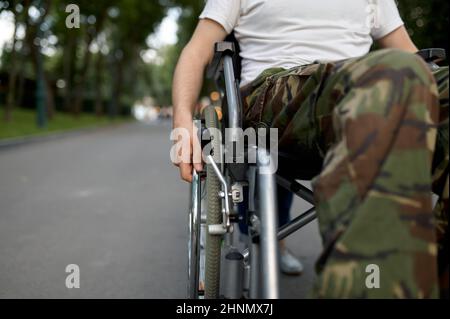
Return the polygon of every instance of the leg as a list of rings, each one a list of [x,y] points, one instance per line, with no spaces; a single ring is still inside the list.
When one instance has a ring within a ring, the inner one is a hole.
[[[371,53],[367,57],[339,66],[326,81],[316,104],[318,108],[327,108],[329,104],[337,102],[333,112],[334,141],[326,156],[322,172],[314,181],[320,227],[324,242],[325,249],[318,263],[319,275],[313,293],[314,297],[349,298],[429,298],[438,296],[437,277],[437,249],[431,203],[431,165],[436,139],[436,125],[438,117],[438,102],[436,85],[425,64],[413,55],[393,50]],[[372,283],[378,283],[367,271],[369,265],[374,265],[379,271],[379,288],[370,288]]]
[[[323,171],[314,182],[320,228],[325,249],[317,264],[319,276],[312,295],[318,297],[437,297],[437,248],[431,208],[431,159],[435,144],[436,132],[434,125],[438,119],[436,85],[425,64],[416,56],[393,50],[384,50],[344,63],[315,65],[274,73],[270,70],[265,78],[256,80],[251,94],[244,94],[247,125],[266,125],[278,128],[280,139],[279,147],[299,156],[299,164],[315,170],[324,158]],[[375,264],[380,268],[381,285],[379,289],[367,289],[366,284],[366,266]]]
[[[283,273],[289,275],[300,275],[303,271],[303,266],[301,262],[291,253],[287,247],[285,238],[279,241],[280,259],[280,268]],[[289,223],[291,219],[290,216],[290,212],[293,202],[293,193],[278,185],[277,188],[278,212],[278,226],[280,227],[285,225]]]
[[[277,186],[277,209],[279,213],[278,218],[278,227],[282,226],[286,224],[290,221],[290,211],[293,201],[293,196],[292,192],[290,192],[279,186]],[[238,205],[238,212],[245,220],[246,213],[248,209],[248,190],[244,188],[244,201]],[[239,221],[239,229],[242,234],[248,235],[248,229],[247,224],[243,221]]]
[[[279,212],[278,221],[278,227],[280,227],[290,222],[290,211],[292,206],[293,200],[293,193],[280,186],[277,186],[278,212]]]

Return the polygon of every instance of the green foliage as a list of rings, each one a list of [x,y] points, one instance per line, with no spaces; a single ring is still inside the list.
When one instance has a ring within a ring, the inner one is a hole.
[[[411,36],[419,48],[440,47],[445,48],[449,50],[448,40],[449,20],[449,2],[440,0],[404,0],[399,2],[399,8],[403,18]]]
[[[148,85],[151,94],[154,98],[158,105],[163,106],[167,106],[171,105],[171,90],[173,75],[175,67],[179,54],[179,48],[175,45],[173,46],[167,46],[161,49],[160,53],[164,58],[164,63],[161,64],[149,65],[147,69],[148,74],[146,78],[146,82]]]
[[[168,1],[112,0],[28,0],[19,1],[0,0],[0,10],[8,10],[16,16],[16,26],[27,33],[23,39],[18,39],[19,49],[13,52],[4,51],[0,65],[1,71],[11,72],[10,57],[13,53],[20,56],[19,72],[28,78],[35,79],[34,57],[31,49],[37,44],[38,50],[44,53],[43,57],[46,75],[52,87],[63,79],[66,89],[54,89],[56,100],[68,104],[79,96],[81,84],[84,97],[99,100],[109,99],[106,106],[115,104],[117,114],[124,102],[130,107],[135,97],[134,76],[135,66],[142,63],[139,52],[147,48],[146,40],[165,15],[167,9],[175,4]],[[79,5],[81,28],[67,28],[66,21],[68,14],[65,7],[70,4]],[[18,11],[14,9],[24,7],[33,9],[34,17],[27,14],[24,21],[17,21]],[[53,54],[47,55],[49,39],[53,39],[51,46]],[[36,23],[36,11],[39,17],[42,21]],[[93,43],[98,48],[90,53]],[[35,31],[43,27],[39,36]],[[97,42],[101,39],[101,45]],[[63,107],[68,110],[67,105]]]
[[[158,105],[165,106],[171,105],[171,89],[174,72],[178,58],[183,48],[189,40],[197,24],[199,15],[204,5],[204,1],[200,0],[177,0],[171,2],[171,6],[180,6],[182,9],[181,14],[178,20],[178,29],[177,36],[178,40],[175,45],[165,47],[160,50],[159,55],[163,58],[163,62],[157,65],[151,65],[145,70],[149,73],[145,78],[152,96],[154,97]]]

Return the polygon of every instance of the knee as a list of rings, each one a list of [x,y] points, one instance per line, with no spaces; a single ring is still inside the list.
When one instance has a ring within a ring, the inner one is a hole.
[[[370,54],[362,62],[353,74],[356,74],[354,84],[358,87],[370,87],[375,88],[378,83],[380,88],[387,94],[391,92],[400,99],[405,99],[411,94],[417,97],[422,96],[423,99],[427,95],[427,102],[430,102],[428,96],[437,97],[437,88],[435,79],[429,67],[418,55],[400,50],[396,49],[383,49]]]
[[[417,79],[426,84],[432,84],[434,81],[431,71],[423,59],[419,56],[415,54],[397,49],[385,49],[379,51],[374,57],[374,63],[373,67],[386,70],[386,72],[391,72],[397,76],[406,77],[412,79]]]

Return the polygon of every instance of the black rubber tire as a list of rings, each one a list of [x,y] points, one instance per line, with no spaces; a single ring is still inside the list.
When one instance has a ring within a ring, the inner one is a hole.
[[[220,273],[221,251],[222,235],[211,235],[207,230],[206,235],[205,264],[205,299],[216,299],[219,297],[220,285]],[[219,196],[219,192],[221,191],[221,185],[219,180],[210,164],[207,164],[206,166],[207,218],[207,226],[221,224],[222,222],[222,200]],[[205,122],[206,128],[219,128],[219,121],[214,106],[208,106],[205,110]],[[211,142],[213,152],[221,152],[220,151],[220,139],[213,139]],[[219,154],[215,153],[213,157],[216,159]]]

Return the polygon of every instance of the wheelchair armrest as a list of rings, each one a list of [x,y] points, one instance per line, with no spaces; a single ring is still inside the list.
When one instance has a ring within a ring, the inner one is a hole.
[[[422,49],[416,53],[418,55],[428,63],[432,62],[433,63],[438,63],[446,59],[446,50],[441,48],[430,48],[426,49]]]
[[[222,71],[223,69],[223,57],[226,55],[234,56],[236,52],[235,46],[233,42],[223,41],[225,42],[219,42],[215,43],[214,48],[214,55],[212,61],[208,67],[207,72],[207,77],[213,79],[217,79]]]

